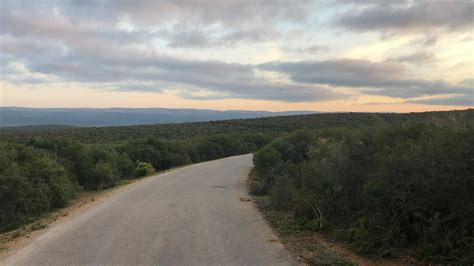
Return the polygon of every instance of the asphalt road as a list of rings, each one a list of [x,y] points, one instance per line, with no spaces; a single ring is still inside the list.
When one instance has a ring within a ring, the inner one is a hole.
[[[117,264],[126,265],[152,264],[157,265],[288,265],[294,263],[270,228],[252,203],[242,199],[247,197],[246,181],[252,162],[252,155],[242,155],[188,166],[148,178],[130,186],[66,221],[50,229],[31,243],[1,263],[7,265]]]

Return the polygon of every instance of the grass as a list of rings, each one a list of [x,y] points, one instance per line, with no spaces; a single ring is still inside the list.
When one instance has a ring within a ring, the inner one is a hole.
[[[293,256],[297,258],[299,262],[310,265],[318,265],[325,264],[350,265],[354,264],[353,259],[347,258],[344,255],[330,247],[331,243],[323,239],[320,235],[315,232],[305,231],[300,230],[292,215],[284,212],[278,211],[270,207],[268,196],[254,196],[254,201],[265,218],[276,232],[283,243]]]

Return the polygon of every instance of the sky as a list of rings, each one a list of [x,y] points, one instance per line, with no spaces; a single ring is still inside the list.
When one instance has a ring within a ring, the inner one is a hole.
[[[420,1],[322,0],[318,1],[242,0],[199,1],[195,0],[155,1],[138,0],[16,1],[0,0],[0,106],[49,107],[143,107],[260,110],[278,111],[291,110],[384,112],[405,112],[462,109],[474,107],[474,1]]]

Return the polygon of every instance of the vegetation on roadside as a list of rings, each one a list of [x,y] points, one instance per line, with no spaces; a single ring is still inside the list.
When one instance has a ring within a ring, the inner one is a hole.
[[[56,208],[65,207],[78,191],[94,191],[112,187],[124,180],[148,175],[153,172],[183,165],[251,152],[255,152],[256,177],[252,182],[252,193],[268,196],[272,208],[290,215],[295,229],[320,231],[348,241],[358,253],[374,256],[397,255],[409,250],[419,256],[441,262],[465,262],[474,260],[473,230],[474,204],[472,200],[474,164],[473,145],[474,109],[461,111],[402,114],[370,114],[356,113],[322,114],[193,123],[119,127],[56,129],[35,131],[0,130],[0,232],[16,228],[35,219]]]
[[[164,170],[188,164],[256,151],[260,147],[269,142],[269,138],[260,134],[256,134],[239,136],[234,134],[218,134],[213,136],[187,140],[165,140],[157,138],[138,139],[117,143],[89,144],[67,139],[66,136],[58,137],[33,136],[29,138],[11,139],[0,141],[0,232],[13,229],[36,219],[45,213],[57,208],[66,206],[78,191],[86,191],[106,189],[116,185],[122,180],[150,175],[157,170]]]
[[[474,189],[474,128],[466,121],[446,121],[444,125],[420,120],[376,128],[364,129],[331,128],[313,131],[301,130],[274,141],[257,152],[254,158],[256,176],[251,182],[251,192],[258,195],[268,195],[272,208],[289,213],[296,229],[320,231],[349,242],[354,250],[361,254],[373,256],[394,256],[406,253],[437,262],[474,262],[474,200],[472,196]]]

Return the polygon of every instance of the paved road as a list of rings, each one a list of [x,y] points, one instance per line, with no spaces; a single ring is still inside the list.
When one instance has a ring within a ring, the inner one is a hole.
[[[13,265],[123,264],[128,265],[146,264],[171,265],[287,265],[293,262],[281,244],[275,241],[276,237],[251,202],[242,201],[240,197],[247,197],[245,181],[252,164],[250,155],[243,155],[192,165],[148,178],[131,186],[51,229],[27,246],[0,264]]]

